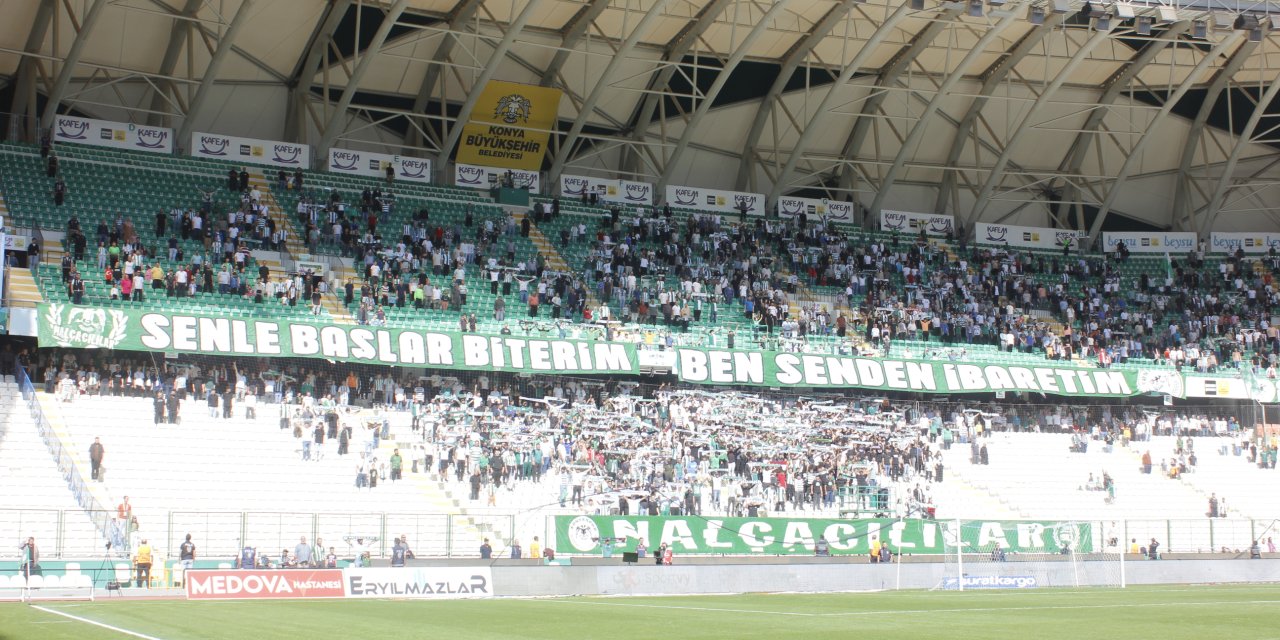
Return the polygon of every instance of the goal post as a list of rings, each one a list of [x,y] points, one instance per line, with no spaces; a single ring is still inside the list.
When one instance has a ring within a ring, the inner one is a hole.
[[[1043,588],[1125,587],[1125,577],[1122,550],[1107,533],[1105,523],[1080,521],[999,523],[953,520],[938,523],[943,527],[944,561],[940,579],[934,589],[963,591],[976,589],[1003,590]]]
[[[0,601],[21,602],[30,602],[42,600],[95,600],[96,592],[93,579],[87,574],[75,572],[58,575],[46,575],[39,573],[27,575],[20,570],[0,573]]]

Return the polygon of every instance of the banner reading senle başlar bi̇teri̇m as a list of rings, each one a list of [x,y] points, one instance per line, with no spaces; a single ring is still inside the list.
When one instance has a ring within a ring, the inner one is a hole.
[[[483,166],[531,170],[540,170],[546,150],[550,131],[555,124],[562,92],[557,89],[500,81],[491,81],[486,84],[464,129],[456,157],[456,162]]]
[[[644,541],[649,552],[666,543],[676,554],[737,555],[813,555],[818,536],[825,538],[832,555],[851,555],[868,553],[876,540],[888,543],[894,552],[924,555],[954,553],[957,547],[957,522],[913,519],[866,519],[850,520],[807,518],[720,518],[696,516],[555,516],[557,553],[594,555],[601,553],[600,541],[606,539],[627,539],[614,548],[616,552],[634,551],[638,542]],[[1065,544],[1080,553],[1093,551],[1092,526],[1087,522],[959,520],[959,536],[967,552],[987,552],[998,546],[1011,553],[1058,553]]]
[[[42,347],[100,348],[175,353],[322,358],[335,361],[550,374],[587,373],[639,374],[639,365],[634,345],[615,342],[471,334],[351,325],[322,325],[279,319],[249,319],[77,306],[65,304],[44,304],[39,307],[39,342]]]

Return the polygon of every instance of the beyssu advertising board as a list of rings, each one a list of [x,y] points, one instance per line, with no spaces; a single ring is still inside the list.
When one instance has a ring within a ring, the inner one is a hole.
[[[1273,246],[1280,252],[1280,234],[1261,232],[1212,232],[1210,238],[1209,253],[1235,253],[1238,249],[1247,254],[1259,254],[1268,253]]]
[[[55,118],[52,138],[54,142],[60,142],[134,150],[158,153],[173,153],[173,131],[167,128],[145,126],[119,122],[60,115]]]
[[[783,196],[778,199],[776,206],[777,212],[780,218],[788,219],[797,217],[802,213],[806,214],[811,220],[824,220],[842,223],[853,223],[853,202],[848,202],[825,199],[806,198],[790,196]]]
[[[977,243],[1019,247],[1062,250],[1064,243],[1069,243],[1073,249],[1077,247],[1080,239],[1088,236],[1087,232],[1082,231],[985,223],[977,223],[975,227]]]
[[[201,132],[194,132],[192,136],[189,151],[189,156],[224,160],[234,162],[302,169],[310,169],[311,157],[311,149],[308,145],[269,140],[256,139]]]
[[[364,151],[356,151],[333,148],[329,152],[328,167],[329,172],[385,178],[387,166],[393,166],[395,179],[414,182],[428,182],[432,180],[431,160]]]
[[[1159,253],[1184,254],[1189,251],[1195,250],[1197,246],[1197,234],[1192,232],[1103,232],[1103,250],[1110,252],[1115,250],[1119,242],[1124,242],[1129,252],[1134,253]]]
[[[692,209],[710,212],[739,214],[745,209],[748,216],[765,216],[765,195],[757,193],[740,192],[688,186],[668,185],[665,193],[666,203],[672,207]]]
[[[496,186],[503,175],[510,171],[515,188],[527,188],[531,194],[540,194],[540,175],[538,171],[529,171],[518,169],[508,169],[456,163],[454,185],[480,189],[488,189]]]
[[[928,235],[945,236],[954,232],[955,226],[954,216],[945,215],[883,210],[880,215],[880,227],[883,231],[919,234],[922,229]]]
[[[605,201],[637,205],[653,205],[653,185],[649,183],[582,176],[565,174],[560,177],[560,196],[567,198],[579,198],[585,193],[597,193],[600,199]]]
[[[185,573],[185,583],[188,600],[219,599],[272,599],[295,598],[340,598],[345,597],[343,571],[335,569],[314,570],[190,570]]]
[[[346,595],[351,598],[469,599],[493,597],[492,573],[489,567],[450,567],[367,568],[363,569],[349,568],[345,570]]]

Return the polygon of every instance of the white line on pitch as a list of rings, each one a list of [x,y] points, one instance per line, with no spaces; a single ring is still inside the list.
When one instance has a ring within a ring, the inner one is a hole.
[[[1252,600],[1246,601],[1175,602],[1155,603],[1117,603],[1078,605],[1058,605],[999,607],[986,607],[931,609],[836,612],[811,614],[820,617],[859,616],[868,615],[881,615],[895,613],[910,614],[958,613],[981,612],[1027,611],[1056,610],[1109,609],[1132,608],[1151,608],[1185,606],[1234,605],[1259,605],[1280,603],[1280,600]]]
[[[32,605],[33,609],[64,617],[80,622],[96,626],[119,633],[131,636],[145,640],[160,640],[159,638],[132,631],[97,621],[37,605]]]

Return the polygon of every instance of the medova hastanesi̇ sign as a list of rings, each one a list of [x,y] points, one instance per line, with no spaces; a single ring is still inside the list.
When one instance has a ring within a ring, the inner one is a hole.
[[[876,541],[888,543],[895,553],[938,555],[955,552],[961,543],[967,552],[989,551],[998,545],[1010,553],[1057,553],[1065,543],[1079,553],[1093,550],[1092,529],[1090,523],[1042,521],[941,521],[910,519],[864,519],[850,520],[807,518],[724,518],[689,516],[555,516],[557,552],[592,555],[601,553],[600,539],[626,539],[614,551],[634,551],[641,540],[651,552],[665,542],[676,554],[725,555],[813,555],[818,537],[825,539],[833,555],[852,555],[869,553]]]
[[[614,342],[471,334],[346,325],[321,325],[282,320],[260,320],[124,310],[47,303],[39,308],[39,341],[46,346],[140,350],[168,353],[195,353],[217,355],[311,357],[350,362],[539,373],[605,373],[636,374],[640,370],[634,345]]]
[[[676,362],[677,374],[682,382],[707,384],[782,387],[832,387],[906,391],[929,393],[976,393],[1002,391],[1021,391],[1073,396],[1130,396],[1145,393],[1170,393],[1181,396],[1181,384],[1173,385],[1164,371],[1141,372],[1056,366],[1022,366],[941,362],[797,353],[678,348]]]

